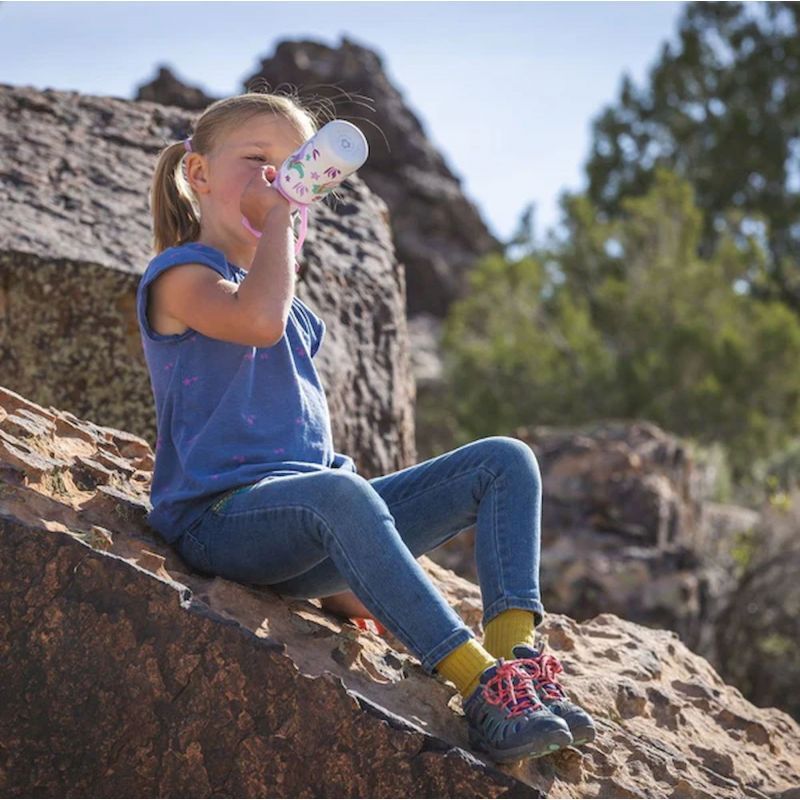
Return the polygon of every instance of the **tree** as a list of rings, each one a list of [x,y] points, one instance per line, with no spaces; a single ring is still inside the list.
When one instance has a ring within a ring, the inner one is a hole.
[[[494,255],[485,259],[470,273],[470,295],[453,305],[444,328],[445,369],[452,388],[452,406],[465,436],[483,436],[524,424],[574,425],[600,418],[645,418],[704,444],[725,443],[736,481],[748,476],[752,461],[775,451],[800,431],[800,320],[781,302],[758,300],[735,289],[735,279],[750,264],[764,263],[767,255],[753,234],[738,242],[724,234],[710,260],[696,255],[704,221],[689,183],[668,170],[658,169],[647,195],[622,200],[620,217],[604,221],[588,196],[568,197],[565,208],[568,239],[553,249],[534,251],[517,261]]]
[[[697,205],[704,214],[697,254],[708,260],[724,235],[745,248],[752,233],[760,238],[768,257],[763,270],[754,274],[745,262],[740,277],[756,297],[781,299],[800,313],[800,99],[800,3],[697,2],[688,5],[679,27],[679,46],[665,45],[645,87],[637,89],[626,74],[617,104],[604,110],[593,123],[593,143],[586,169],[589,181],[588,195],[604,221],[622,216],[624,198],[644,195],[653,184],[657,168],[664,166],[687,179],[694,188]]]

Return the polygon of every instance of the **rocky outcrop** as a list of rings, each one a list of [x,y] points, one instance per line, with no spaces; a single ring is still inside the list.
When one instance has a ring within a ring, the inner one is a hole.
[[[360,128],[368,140],[371,156],[356,174],[387,203],[396,255],[406,270],[408,316],[426,311],[441,319],[452,301],[466,293],[466,273],[478,258],[503,246],[492,236],[474,203],[464,195],[460,180],[428,138],[425,129],[400,92],[389,80],[379,54],[343,36],[338,48],[311,41],[286,41],[278,43],[273,56],[262,59],[258,71],[242,80],[242,90],[296,86],[302,100],[327,113],[320,125],[332,116],[352,122]],[[188,103],[195,103],[195,93],[189,87],[179,89],[180,81],[162,67],[156,80],[140,86],[135,97],[165,103],[180,102],[184,93]]]
[[[176,77],[168,67],[162,66],[158,68],[156,77],[150,82],[141,86],[137,91],[135,99],[147,101],[167,106],[176,106],[193,111],[199,111],[204,109],[216,99],[197,87],[189,86]]]
[[[751,510],[705,502],[713,478],[697,465],[680,439],[647,422],[620,423],[607,422],[564,431],[543,426],[518,428],[511,434],[529,445],[538,458],[543,483],[541,581],[547,607],[582,620],[607,611],[641,623],[675,630],[693,650],[715,658],[715,619],[736,585],[730,554],[738,532],[754,525],[759,515]],[[434,551],[431,558],[468,579],[475,580],[474,527]]]
[[[755,708],[671,632],[650,630],[606,613],[580,624],[562,615],[548,614],[540,630],[564,666],[563,686],[596,717],[599,735],[593,744],[501,768],[469,750],[458,698],[451,683],[425,675],[417,661],[390,634],[381,639],[321,610],[317,601],[287,601],[269,589],[196,575],[145,526],[153,454],[146,442],[133,434],[97,425],[52,407],[45,408],[0,388],[0,709],[0,788],[5,796],[232,796],[753,797],[787,796],[800,782],[800,726],[776,708]],[[478,587],[422,557],[419,562],[466,622],[480,634],[481,605]]]
[[[137,284],[152,255],[148,192],[156,157],[162,146],[185,137],[192,116],[184,109],[69,92],[0,85],[0,383],[43,405],[52,404],[110,427],[123,428],[155,443],[155,415],[136,317],[135,296]],[[362,474],[380,474],[407,466],[415,456],[413,416],[414,386],[408,358],[404,271],[395,258],[384,203],[356,176],[343,184],[336,208],[321,203],[311,209],[297,294],[328,322],[326,341],[315,360],[328,393],[335,444],[338,450],[353,455]]]

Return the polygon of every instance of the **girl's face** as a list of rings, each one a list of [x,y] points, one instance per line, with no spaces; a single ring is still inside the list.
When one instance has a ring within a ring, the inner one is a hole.
[[[187,173],[201,207],[201,240],[210,239],[228,243],[229,254],[241,260],[234,262],[247,267],[251,261],[240,255],[245,247],[255,250],[258,240],[244,228],[241,221],[240,200],[245,187],[256,172],[268,165],[274,165],[277,169],[304,141],[286,120],[273,114],[264,114],[253,118],[227,134],[208,155],[190,154],[186,161]]]

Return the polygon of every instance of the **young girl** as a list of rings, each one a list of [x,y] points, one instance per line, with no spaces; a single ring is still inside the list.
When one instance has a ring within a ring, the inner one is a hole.
[[[555,657],[534,649],[534,629],[544,616],[538,588],[541,484],[537,460],[528,445],[508,436],[490,436],[397,472],[367,480],[359,474],[351,457],[334,451],[326,395],[312,360],[324,340],[325,322],[295,295],[294,237],[289,203],[271,184],[279,165],[317,130],[313,117],[293,97],[252,92],[214,102],[197,118],[191,138],[165,147],[158,158],[151,189],[155,253],[139,284],[136,307],[155,401],[158,433],[149,523],[191,566],[204,573],[269,587],[290,598],[335,597],[346,612],[361,609],[381,621],[419,660],[425,671],[451,680],[462,696],[471,745],[502,762],[540,755],[594,738],[591,716],[568,699],[555,676],[562,668]],[[441,595],[415,559],[476,523],[476,556],[484,609],[485,640],[482,645]],[[242,223],[243,214],[263,236],[257,238]]]

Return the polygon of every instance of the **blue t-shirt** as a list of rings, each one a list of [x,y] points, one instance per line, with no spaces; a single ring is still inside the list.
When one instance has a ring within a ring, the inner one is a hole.
[[[197,242],[167,248],[150,261],[137,288],[137,316],[155,404],[158,434],[148,522],[168,543],[177,540],[186,528],[225,492],[256,482],[268,474],[289,474],[336,468],[358,472],[351,457],[334,451],[327,398],[312,359],[324,338],[325,323],[305,304],[294,296],[284,335],[273,347],[246,346],[209,337],[191,328],[181,334],[161,335],[152,329],[147,318],[148,285],[171,266],[192,262],[205,264],[230,281],[240,284],[248,273],[229,262],[221,250]]]

